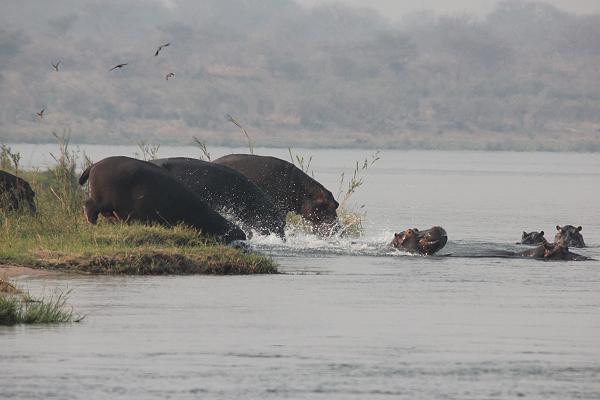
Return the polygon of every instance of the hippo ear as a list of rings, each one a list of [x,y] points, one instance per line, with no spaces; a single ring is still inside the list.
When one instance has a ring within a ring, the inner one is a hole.
[[[527,234],[524,230],[522,233],[522,238],[528,237],[527,236]]]
[[[541,236],[545,235],[544,234],[544,231],[540,231],[539,234]]]
[[[576,229],[578,233],[579,232],[582,230],[582,226],[578,226]]]
[[[399,237],[402,235],[399,233],[394,233],[394,237],[398,238]]]
[[[561,231],[561,227],[558,225],[557,224],[556,229],[559,231]]]

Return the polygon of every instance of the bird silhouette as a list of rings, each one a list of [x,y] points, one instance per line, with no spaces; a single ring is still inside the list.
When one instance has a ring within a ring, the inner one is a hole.
[[[55,63],[51,63],[53,68],[58,72],[59,70],[59,66],[61,62],[60,60]]]
[[[36,112],[36,114],[41,120],[43,117],[43,113],[44,115],[45,108],[43,108],[40,112]]]
[[[119,64],[110,69],[109,72],[113,70],[118,68],[122,68],[127,65],[129,64],[126,63],[121,63],[123,64]]]
[[[169,78],[173,77],[176,75],[172,72],[171,72],[167,74],[165,78],[166,78],[167,82],[169,79]]]
[[[170,43],[166,43],[164,44],[159,46],[154,55],[154,56],[158,56],[159,52],[163,49],[162,48],[166,47],[170,45]]]

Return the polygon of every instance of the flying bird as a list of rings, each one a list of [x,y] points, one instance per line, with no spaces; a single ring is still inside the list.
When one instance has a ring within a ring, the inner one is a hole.
[[[159,52],[163,49],[162,48],[166,47],[170,45],[170,43],[166,43],[164,44],[159,46],[154,55],[154,56],[158,56]]]
[[[51,63],[53,68],[58,72],[59,70],[59,66],[61,62],[60,60],[55,63]]]
[[[171,72],[167,74],[165,78],[166,78],[167,82],[169,79],[169,78],[173,77],[176,75],[172,72]]]
[[[113,70],[118,68],[122,68],[127,65],[129,64],[126,63],[121,63],[123,64],[119,64],[110,69],[109,72]]]
[[[41,120],[43,117],[43,113],[44,115],[45,108],[43,109],[39,112],[36,112],[36,114]]]

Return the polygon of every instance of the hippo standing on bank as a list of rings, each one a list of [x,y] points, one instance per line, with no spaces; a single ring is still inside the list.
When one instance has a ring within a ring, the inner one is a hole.
[[[22,209],[26,209],[32,213],[32,214],[36,212],[36,208],[34,199],[35,194],[28,182],[21,178],[4,171],[0,171],[0,210],[14,211]]]
[[[285,218],[269,197],[245,176],[238,172],[223,165],[191,158],[177,157],[149,161],[166,170],[209,205],[215,211],[227,210],[241,221],[241,227],[248,231],[255,230],[263,234],[267,235],[273,232],[284,239]]]
[[[417,254],[426,255],[431,255],[442,249],[447,244],[447,233],[442,227],[434,226],[434,227],[421,231],[416,228],[408,229],[401,233],[395,233],[394,238],[390,244],[392,246],[398,249]]]
[[[339,205],[329,190],[291,163],[274,157],[245,154],[231,154],[213,161],[218,164],[224,165],[237,171],[244,175],[268,195],[272,198],[276,206],[284,213],[293,212],[298,214],[316,226],[333,224],[338,220],[336,211]]]
[[[519,244],[536,245],[546,243],[547,241],[544,236],[544,231],[537,232],[535,231],[527,233],[528,232],[523,231],[521,241],[516,243]]]
[[[147,162],[127,157],[120,156],[106,158],[87,168],[80,177],[78,184],[82,185],[89,179],[90,196],[85,203],[85,212],[89,223],[96,224],[99,213],[106,217],[114,217],[126,221],[136,221],[156,223],[169,226],[183,223],[199,230],[204,234],[217,237],[227,243],[236,240],[243,240],[247,238],[241,230],[214,211],[196,195],[162,168]]]
[[[566,225],[562,226],[556,225],[557,232],[555,238],[555,243],[568,247],[572,247],[581,248],[586,247],[585,243],[581,234],[582,226],[575,227],[571,225]]]

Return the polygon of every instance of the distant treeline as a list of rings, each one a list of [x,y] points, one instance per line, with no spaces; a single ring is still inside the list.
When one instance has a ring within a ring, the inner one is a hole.
[[[417,13],[395,24],[374,12],[336,4],[305,8],[290,0],[71,1],[59,0],[28,7],[10,1],[0,16],[0,142],[53,140],[50,131],[69,131],[73,141],[108,143],[136,142],[189,143],[194,135],[211,144],[245,144],[245,137],[225,116],[232,114],[261,145],[342,146],[420,148],[467,148],[600,151],[600,15],[574,15],[540,2],[501,1],[493,12],[482,18]],[[156,46],[166,42],[172,43],[155,57]],[[121,62],[129,65],[109,72],[109,68]],[[61,60],[58,72],[50,64]],[[45,107],[43,119],[34,114]]]

